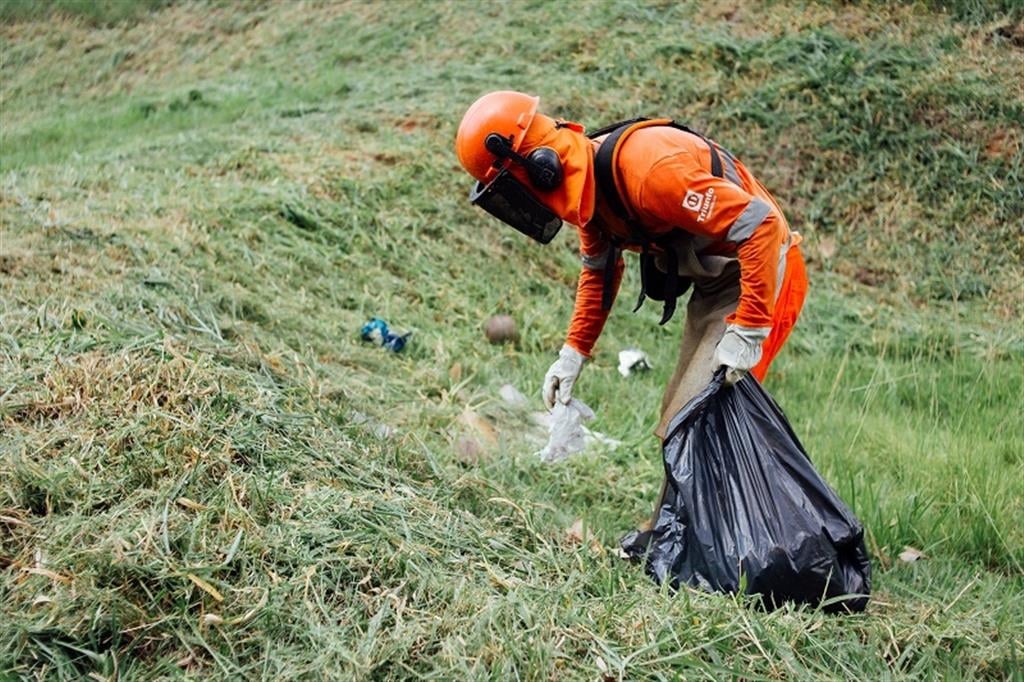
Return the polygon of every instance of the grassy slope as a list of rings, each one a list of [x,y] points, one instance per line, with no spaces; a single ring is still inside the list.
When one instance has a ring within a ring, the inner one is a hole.
[[[922,10],[844,7],[740,9],[724,5],[582,4],[571,24],[558,24],[544,4],[513,3],[482,13],[442,3],[286,4],[240,10],[217,4],[175,6],[137,24],[18,23],[3,27],[0,360],[0,604],[0,675],[143,674],[479,674],[592,678],[601,668],[630,677],[743,673],[747,676],[1020,675],[1024,580],[1021,395],[1021,54],[1012,25],[997,15],[963,26]],[[465,185],[449,146],[466,103],[495,86],[539,91],[552,109],[592,125],[640,113],[667,113],[691,121],[730,146],[776,188],[808,242],[815,285],[802,323],[768,383],[820,468],[866,523],[876,564],[877,595],[867,615],[841,619],[788,610],[765,615],[708,594],[668,595],[608,553],[619,533],[645,517],[659,484],[657,450],[648,433],[679,329],[656,329],[652,309],[632,317],[619,308],[579,389],[623,447],[546,469],[530,458],[522,411],[501,405],[496,389],[509,381],[532,397],[563,331],[577,266],[569,233],[541,251],[496,228],[464,204]],[[371,314],[417,331],[408,352],[396,357],[359,343],[356,331]],[[480,323],[497,310],[516,314],[522,337],[514,348],[481,345]],[[614,350],[636,343],[652,353],[656,371],[626,383],[615,372]],[[479,456],[460,454],[452,445],[468,433],[485,444]],[[907,543],[930,557],[910,566],[894,558]],[[596,537],[582,542],[565,529],[582,516]],[[376,421],[398,430],[381,438]]]

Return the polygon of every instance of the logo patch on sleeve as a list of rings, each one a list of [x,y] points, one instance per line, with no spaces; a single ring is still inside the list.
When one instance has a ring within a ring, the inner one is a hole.
[[[705,222],[711,214],[716,203],[716,196],[714,187],[710,187],[703,193],[696,192],[688,189],[682,201],[682,207],[691,211],[697,214],[696,218],[697,222]]]
[[[683,207],[696,213],[699,213],[704,200],[704,195],[700,193],[691,190],[687,190],[686,194],[683,199],[682,204]]]

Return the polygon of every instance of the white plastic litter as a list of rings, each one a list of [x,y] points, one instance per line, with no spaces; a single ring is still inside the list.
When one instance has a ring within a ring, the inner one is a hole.
[[[583,426],[583,422],[595,418],[593,411],[584,403],[577,399],[572,399],[568,405],[556,402],[551,414],[550,433],[547,445],[537,454],[543,463],[553,463],[563,461],[571,455],[581,451],[586,445],[587,430]]]
[[[499,388],[499,395],[506,404],[515,407],[524,407],[530,404],[528,400],[514,385],[506,383]]]
[[[620,351],[618,356],[619,360],[618,370],[621,375],[627,378],[634,371],[645,371],[651,369],[651,365],[647,354],[637,349],[631,348]]]

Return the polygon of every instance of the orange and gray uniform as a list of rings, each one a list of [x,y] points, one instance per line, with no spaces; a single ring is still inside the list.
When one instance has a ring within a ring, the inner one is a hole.
[[[763,346],[763,359],[753,372],[760,380],[795,320],[806,292],[806,277],[798,248],[799,235],[792,232],[775,200],[742,163],[718,146],[724,178],[711,175],[711,154],[707,141],[696,135],[670,127],[656,126],[636,130],[624,141],[618,153],[619,191],[652,241],[677,229],[689,233],[696,254],[735,257],[739,263],[739,293],[735,309],[723,322],[750,328],[773,329]],[[585,356],[590,356],[609,314],[602,306],[605,261],[612,250],[611,235],[625,241],[631,237],[630,231],[599,198],[595,218],[579,230],[583,265],[578,283],[575,307],[566,342]],[[617,269],[613,284],[617,291],[623,267],[622,258],[612,265]],[[779,298],[780,290],[787,290],[786,301]],[[777,302],[786,309],[777,311]],[[638,252],[638,246],[625,247]]]

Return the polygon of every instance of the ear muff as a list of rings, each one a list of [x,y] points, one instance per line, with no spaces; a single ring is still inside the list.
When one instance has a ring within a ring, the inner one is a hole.
[[[524,167],[531,183],[537,189],[543,191],[550,191],[555,189],[563,182],[563,171],[560,159],[556,151],[549,147],[539,147],[531,151],[529,155],[525,157],[513,151],[510,141],[495,133],[490,133],[485,139],[485,147],[500,160],[509,159]]]
[[[528,162],[526,169],[532,184],[538,189],[544,191],[550,191],[556,189],[563,181],[563,171],[559,156],[551,147],[538,147],[530,152],[527,158]]]

